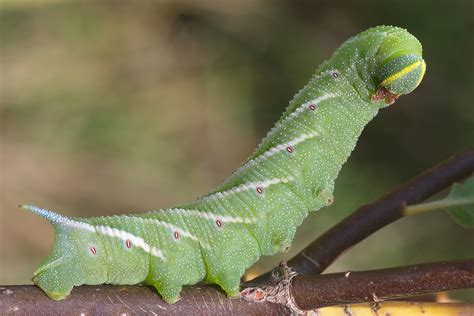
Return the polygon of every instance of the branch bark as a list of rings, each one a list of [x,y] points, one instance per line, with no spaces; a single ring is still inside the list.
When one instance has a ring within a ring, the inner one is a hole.
[[[157,292],[150,287],[142,286],[116,286],[108,285],[75,287],[69,297],[60,301],[55,301],[47,297],[38,287],[31,285],[22,285],[18,286],[6,286],[0,287],[0,315],[130,315],[229,315],[233,314],[252,315],[269,315],[273,314],[286,315],[291,314],[286,307],[268,302],[262,304],[249,302],[238,299],[229,299],[217,288],[209,286],[184,288],[182,294],[182,299],[175,304],[171,305],[162,301]]]
[[[0,315],[32,314],[37,315],[80,315],[111,314],[118,315],[147,314],[152,315],[213,314],[217,315],[240,314],[250,315],[273,314],[288,315],[297,311],[317,309],[321,307],[360,302],[378,302],[384,299],[391,299],[434,292],[474,287],[474,259],[469,260],[435,263],[370,271],[307,276],[296,276],[287,283],[288,287],[281,287],[281,282],[277,282],[276,290],[269,288],[259,289],[264,296],[252,301],[226,298],[224,294],[215,287],[188,287],[183,290],[182,299],[172,306],[163,302],[153,288],[142,286],[113,286],[109,285],[76,287],[67,299],[60,301],[51,300],[38,288],[32,285],[0,287]]]
[[[433,263],[369,271],[340,273],[306,276],[295,276],[290,287],[294,302],[299,309],[306,310],[327,306],[371,301],[376,302],[429,293],[458,289],[474,288],[474,258],[469,260]]]

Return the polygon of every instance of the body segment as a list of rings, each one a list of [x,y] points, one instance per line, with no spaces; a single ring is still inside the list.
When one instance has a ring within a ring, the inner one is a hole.
[[[68,218],[31,206],[26,208],[47,218],[55,227],[56,241],[52,252],[35,274],[34,280],[51,298],[60,299],[68,295],[73,286],[81,284],[133,284],[143,282],[155,286],[164,299],[171,303],[176,301],[183,285],[194,284],[202,280],[220,285],[230,296],[238,295],[240,278],[248,268],[262,255],[270,255],[289,248],[296,229],[309,213],[332,203],[334,182],[342,166],[349,156],[366,124],[377,114],[378,110],[394,102],[398,96],[412,91],[420,82],[425,70],[419,42],[405,30],[393,27],[376,27],[346,41],[329,60],[321,65],[305,87],[298,92],[281,118],[262,141],[252,156],[227,180],[218,188],[209,194],[182,206],[139,214],[85,219]]]

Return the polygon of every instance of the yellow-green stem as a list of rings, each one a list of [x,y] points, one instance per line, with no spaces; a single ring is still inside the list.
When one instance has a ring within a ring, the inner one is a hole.
[[[474,198],[467,199],[462,199],[452,200],[446,199],[437,201],[422,203],[405,207],[403,211],[403,216],[408,216],[415,215],[426,212],[446,208],[452,206],[457,206],[470,204],[474,204]]]

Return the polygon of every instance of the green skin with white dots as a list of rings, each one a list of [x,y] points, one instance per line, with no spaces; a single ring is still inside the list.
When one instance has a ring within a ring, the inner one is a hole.
[[[315,211],[332,203],[335,178],[354,147],[365,125],[383,108],[394,102],[398,96],[411,92],[420,83],[425,71],[421,45],[416,38],[403,29],[389,26],[378,26],[370,29],[346,41],[329,60],[321,65],[305,87],[298,92],[281,118],[259,145],[253,155],[226,181],[216,190],[186,205],[144,213],[105,217],[83,218],[66,217],[31,205],[21,206],[51,221],[54,228],[55,238],[53,249],[34,274],[33,280],[50,298],[58,300],[67,297],[74,286],[85,284],[131,284],[144,283],[154,286],[166,302],[173,303],[177,301],[183,285],[191,285],[203,280],[210,284],[218,284],[230,297],[239,295],[240,277],[261,255],[270,255],[286,250],[290,245],[296,230],[310,211]]]

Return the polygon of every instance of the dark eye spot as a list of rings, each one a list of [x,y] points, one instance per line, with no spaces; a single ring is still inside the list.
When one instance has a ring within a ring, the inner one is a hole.
[[[93,255],[95,255],[97,252],[96,248],[94,247],[90,247],[90,250]]]
[[[316,105],[314,104],[310,104],[308,107],[308,108],[310,111],[314,111],[316,109]]]
[[[256,191],[258,194],[262,194],[263,192],[263,188],[262,187],[258,187],[257,186]]]
[[[222,227],[222,223],[218,218],[215,222],[218,228],[221,228]]]
[[[290,146],[289,145],[286,149],[287,152],[291,154],[292,153],[294,152],[294,148]]]
[[[335,79],[337,79],[340,75],[338,71],[336,70],[331,72],[331,76]]]
[[[125,243],[125,244],[127,248],[131,248],[132,244],[131,240],[127,239]]]
[[[174,237],[175,239],[179,239],[180,235],[179,236],[179,232],[175,231],[174,233]]]

